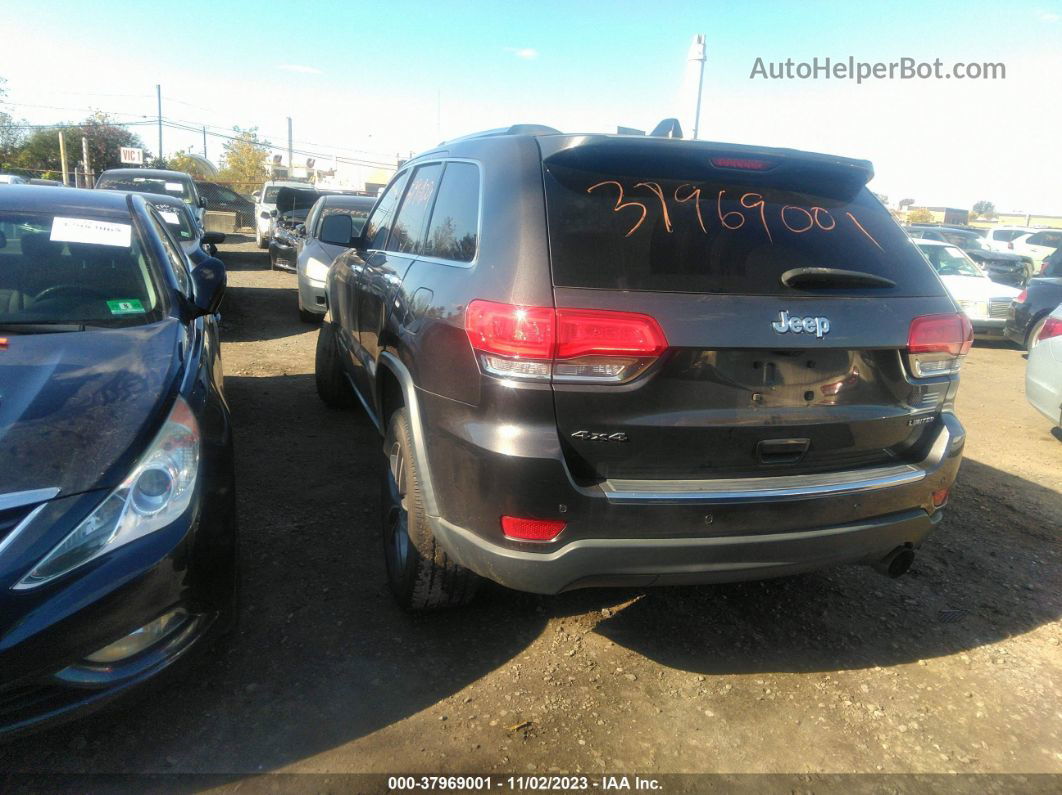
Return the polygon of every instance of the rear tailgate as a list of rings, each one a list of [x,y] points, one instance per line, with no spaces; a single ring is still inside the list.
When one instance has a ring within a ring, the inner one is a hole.
[[[652,366],[628,383],[602,385],[553,381],[557,421],[573,475],[588,482],[607,478],[696,479],[836,471],[921,458],[924,431],[944,401],[951,378],[912,379],[903,359],[912,318],[956,311],[933,271],[864,185],[870,174],[869,163],[783,151],[724,147],[697,142],[559,136],[541,139],[556,307],[636,312],[655,318],[667,339],[667,350]],[[782,282],[782,273],[808,267],[856,271],[893,282],[893,286],[844,285],[790,287]]]

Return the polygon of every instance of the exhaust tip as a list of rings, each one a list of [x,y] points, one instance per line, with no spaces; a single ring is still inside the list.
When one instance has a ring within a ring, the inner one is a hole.
[[[902,546],[895,549],[875,564],[874,568],[883,575],[893,579],[899,578],[909,571],[915,559],[915,552],[910,546]]]

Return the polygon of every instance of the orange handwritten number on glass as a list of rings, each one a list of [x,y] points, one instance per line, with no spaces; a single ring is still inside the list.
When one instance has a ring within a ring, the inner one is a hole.
[[[831,213],[823,207],[813,206],[811,210],[814,221],[817,226],[824,231],[832,231],[836,226],[836,222]],[[823,225],[820,215],[823,213],[830,219],[830,226]]]
[[[866,236],[879,250],[884,251],[884,249],[878,242],[859,222],[851,212],[846,212],[846,214],[856,226],[862,234]]]
[[[740,213],[736,211],[730,211],[723,213],[721,206],[722,198],[726,190],[720,190],[717,197],[717,214],[724,227],[731,230],[735,230],[741,228],[745,222],[745,217]],[[727,220],[731,215],[737,215],[740,220],[736,225],[732,226]]]
[[[587,189],[587,193],[590,193],[596,189],[605,185],[615,185],[618,191],[618,196],[612,212],[618,212],[628,207],[638,207],[641,211],[641,215],[638,221],[627,233],[624,237],[630,237],[641,225],[645,220],[647,213],[647,209],[646,205],[638,201],[630,201],[624,202],[624,191],[622,185],[618,182],[614,180],[607,180],[594,184]]]
[[[797,234],[801,234],[811,229],[815,224],[814,218],[809,211],[801,207],[793,205],[785,205],[781,211],[781,219],[786,228]],[[786,213],[791,210],[794,210],[804,214],[807,220],[807,226],[799,229],[790,225],[786,217]]]
[[[765,217],[765,202],[761,194],[749,192],[741,196],[739,203],[744,207],[748,209],[757,209],[758,207],[762,225],[769,239],[773,244],[773,237],[767,224]],[[756,197],[759,201],[755,201],[751,204],[746,203],[747,197]]]
[[[701,213],[700,203],[701,199],[701,188],[694,188],[689,184],[683,184],[675,188],[674,195],[675,201],[681,204],[693,200],[698,223],[705,234],[708,232]],[[684,197],[680,197],[679,192],[684,188],[690,188],[690,192]]]
[[[653,182],[640,182],[634,185],[635,188],[642,187],[646,187],[656,195],[660,202],[666,230],[669,234],[673,231],[666,202],[661,186],[657,183]]]

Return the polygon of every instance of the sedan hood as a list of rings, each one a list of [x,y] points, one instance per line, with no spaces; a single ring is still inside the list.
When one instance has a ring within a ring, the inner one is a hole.
[[[171,318],[146,326],[67,333],[8,335],[8,347],[0,350],[0,494],[57,486],[62,496],[118,484],[156,431],[160,412],[172,397],[171,389],[181,364],[178,352],[183,326]]]
[[[1000,298],[1011,299],[1019,294],[1021,290],[994,282],[985,277],[946,275],[940,277],[945,286],[954,299],[965,301],[981,301],[986,302],[993,298]]]

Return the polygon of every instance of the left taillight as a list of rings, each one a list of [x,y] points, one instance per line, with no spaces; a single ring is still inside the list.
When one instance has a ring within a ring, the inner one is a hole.
[[[1036,342],[1042,342],[1053,337],[1062,336],[1062,318],[1049,316],[1046,320],[1036,339]]]
[[[549,380],[590,383],[618,383],[631,380],[653,363],[668,347],[666,336],[655,319],[645,314],[609,310],[557,309],[550,307],[529,307],[479,300],[470,302],[466,312],[466,332],[484,370],[491,375],[528,380]]]

